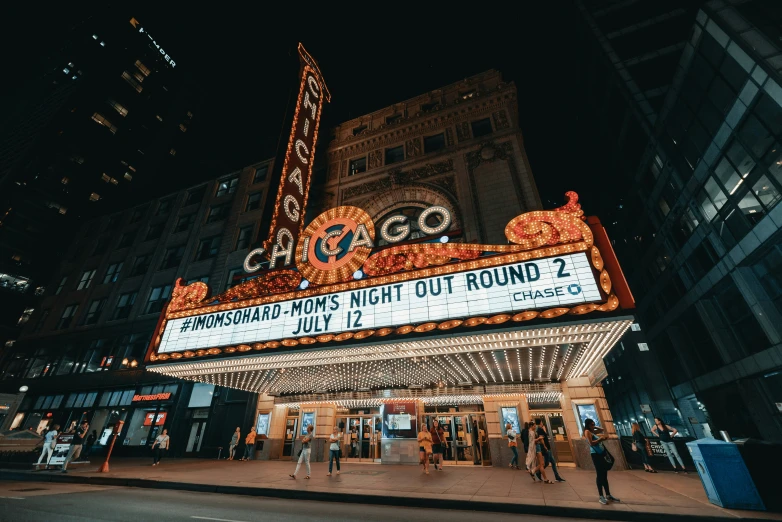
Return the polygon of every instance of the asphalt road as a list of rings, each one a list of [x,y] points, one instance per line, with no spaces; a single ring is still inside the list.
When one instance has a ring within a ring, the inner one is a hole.
[[[519,515],[423,509],[405,507],[375,506],[329,502],[303,501],[206,493],[68,484],[0,481],[0,520],[17,522],[66,521],[80,522],[97,521],[138,522],[179,521],[198,522],[307,521],[332,520],[365,522],[371,520],[412,522],[417,521],[428,522],[439,521],[458,522],[490,519],[494,522],[519,521]],[[543,522],[574,521],[578,519],[525,516],[527,520],[532,519]]]

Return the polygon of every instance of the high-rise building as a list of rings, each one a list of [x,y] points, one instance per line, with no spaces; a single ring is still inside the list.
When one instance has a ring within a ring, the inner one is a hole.
[[[0,139],[0,293],[0,341],[14,340],[16,322],[25,320],[34,306],[34,291],[48,283],[53,253],[62,249],[83,220],[162,192],[161,173],[177,167],[177,156],[201,99],[198,89],[188,80],[186,64],[179,63],[175,52],[176,42],[167,41],[162,28],[145,27],[141,21],[113,10],[98,11],[74,25],[58,49],[52,49],[45,70],[33,78],[4,114]]]
[[[0,360],[0,390],[11,393],[26,385],[30,390],[0,424],[0,429],[39,429],[53,423],[69,428],[85,417],[101,436],[120,419],[126,423],[115,451],[128,455],[143,454],[162,424],[184,426],[173,432],[175,455],[216,455],[226,434],[220,431],[226,425],[242,425],[255,411],[255,395],[237,390],[214,390],[214,386],[200,386],[144,371],[144,356],[164,304],[170,299],[174,281],[180,277],[189,282],[205,282],[218,294],[243,281],[243,261],[250,248],[265,238],[266,230],[260,230],[273,163],[271,159],[122,211],[90,220],[80,227],[68,248],[58,254],[59,263],[52,268],[55,284],[48,287],[17,341]],[[106,439],[102,437],[95,451],[105,449]]]
[[[678,56],[675,71],[663,82],[669,85],[653,119],[645,119],[651,130],[639,163],[625,172],[628,187],[621,201],[624,234],[614,234],[616,249],[638,301],[639,320],[645,339],[640,343],[626,339],[606,362],[609,373],[605,389],[621,431],[628,434],[631,421],[651,426],[653,416],[661,417],[684,433],[701,438],[725,429],[732,437],[753,437],[773,441],[782,441],[782,308],[779,303],[782,284],[780,242],[782,223],[782,155],[782,77],[780,73],[779,7],[775,1],[706,1],[697,13]],[[642,98],[628,99],[634,114],[644,114]],[[653,24],[653,19],[639,22],[639,26]],[[636,116],[639,126],[645,120]]]

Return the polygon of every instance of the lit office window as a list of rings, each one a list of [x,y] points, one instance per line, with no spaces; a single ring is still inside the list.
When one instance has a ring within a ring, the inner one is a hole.
[[[116,134],[117,130],[117,127],[111,123],[111,122],[98,112],[96,112],[91,116],[92,120],[96,122],[109,129],[112,134]]]
[[[150,72],[150,71],[141,61],[137,60],[136,59],[135,65],[144,76],[149,76]]]
[[[142,85],[140,83],[136,78],[126,71],[122,73],[121,77],[132,87],[139,93],[141,93],[143,89]]]
[[[125,117],[128,113],[128,111],[126,107],[112,99],[108,99],[108,104],[113,108],[123,117]]]

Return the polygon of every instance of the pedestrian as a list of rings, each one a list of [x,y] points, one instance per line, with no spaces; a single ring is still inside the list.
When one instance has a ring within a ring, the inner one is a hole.
[[[336,474],[340,475],[340,439],[341,435],[337,426],[335,426],[329,438],[330,445],[329,446],[329,471],[327,476],[332,476],[332,469],[333,461],[336,460],[336,465],[337,469]]]
[[[536,480],[536,476],[535,474],[538,469],[535,439],[536,435],[534,429],[534,425],[531,421],[525,424],[525,429],[527,433],[528,446],[525,463],[528,471],[534,483]]]
[[[354,458],[358,457],[358,436],[357,427],[354,425],[351,429],[351,435],[350,433],[351,443],[351,449],[350,458]]]
[[[654,418],[655,424],[652,428],[652,432],[659,437],[661,445],[662,445],[675,473],[679,472],[676,467],[676,463],[674,459],[678,460],[682,470],[685,474],[689,474],[686,470],[682,459],[673,440],[673,439],[679,431],[674,428],[670,427],[659,418]]]
[[[538,436],[543,438],[543,446],[544,468],[550,464],[554,473],[556,482],[565,482],[565,480],[559,475],[556,462],[551,447],[549,437],[547,430],[542,418],[537,418],[535,421],[536,429],[536,433]]]
[[[45,436],[41,454],[35,466],[40,465],[45,458],[45,465],[48,466],[48,463],[51,458],[53,451],[55,447],[58,434],[60,427],[58,424],[54,424],[49,432],[47,432]]]
[[[232,435],[229,445],[229,453],[228,451],[229,456],[226,460],[234,460],[234,456],[237,445],[238,446],[240,438],[240,427],[236,427],[235,431]]]
[[[68,464],[78,458],[81,454],[86,436],[89,430],[89,424],[87,420],[84,420],[75,430],[69,451],[62,466],[62,473],[67,473],[67,468]]]
[[[530,422],[529,434],[529,453],[535,452],[533,464],[529,470],[531,475],[533,475],[533,482],[536,478],[542,482],[549,484],[553,484],[555,482],[549,480],[545,472],[545,462],[543,454],[545,449],[543,441],[544,437],[537,432],[536,425],[532,422]]]
[[[433,462],[435,470],[442,471],[443,461],[443,455],[445,440],[443,428],[439,424],[438,419],[434,418],[432,422],[434,424],[430,430],[432,441]],[[439,463],[439,469],[438,466],[438,461]]]
[[[164,428],[159,436],[155,440],[152,445],[153,455],[153,467],[159,464],[161,459],[166,453],[170,446],[170,438],[167,429]]]
[[[245,445],[244,456],[239,460],[244,461],[248,461],[252,459],[255,442],[257,435],[256,428],[253,426],[248,434],[245,438]]]
[[[604,435],[600,436],[596,435],[605,431],[601,428],[596,427],[593,419],[587,419],[584,424],[584,436],[590,445],[590,453],[596,472],[596,482],[599,495],[599,502],[604,505],[609,501],[620,502],[620,500],[611,495],[607,476],[609,468],[606,462],[605,456],[607,451],[602,443],[609,438]]]
[[[513,469],[520,469],[518,465],[517,435],[517,433],[513,429],[511,423],[506,423],[506,435],[508,439],[508,445],[513,453],[513,457],[510,462],[509,467]]]
[[[529,448],[529,423],[525,422],[522,430],[520,436],[523,444],[524,454],[527,455]]]
[[[85,453],[86,455],[90,455],[92,448],[94,444],[97,439],[97,434],[96,430],[92,430],[92,431],[86,440],[86,444]]]
[[[302,447],[296,468],[293,474],[290,475],[291,478],[296,479],[296,476],[303,461],[306,463],[307,474],[304,479],[310,479],[310,450],[311,443],[314,437],[313,434],[314,428],[312,424],[311,424],[306,427],[307,434],[302,437]]]
[[[631,426],[632,430],[633,446],[633,450],[639,453],[646,472],[657,473],[649,463],[646,446],[647,442],[647,438],[643,434],[638,423],[634,422]]]
[[[422,421],[421,429],[417,437],[419,445],[419,458],[424,469],[425,474],[429,474],[429,458],[433,453],[432,437],[430,432],[427,428],[426,423]]]

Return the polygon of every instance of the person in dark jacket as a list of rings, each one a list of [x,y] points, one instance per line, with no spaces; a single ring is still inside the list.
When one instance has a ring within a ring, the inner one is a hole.
[[[646,472],[657,473],[649,463],[646,447],[647,438],[643,434],[638,423],[635,422],[631,424],[632,430],[632,437],[636,447],[635,451],[639,453]]]

